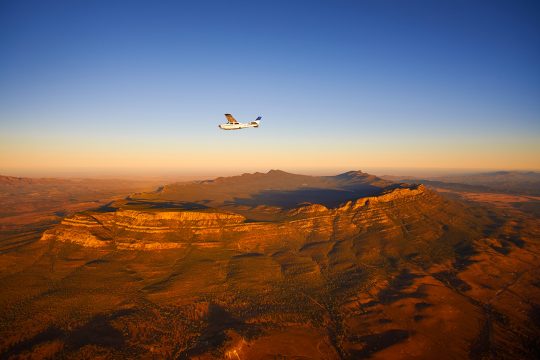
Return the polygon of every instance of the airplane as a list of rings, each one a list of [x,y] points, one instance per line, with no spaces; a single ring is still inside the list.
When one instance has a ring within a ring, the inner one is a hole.
[[[241,123],[237,122],[235,118],[230,114],[225,114],[225,118],[226,117],[228,122],[225,124],[220,124],[219,127],[220,128],[224,130],[235,130],[252,127],[259,127],[259,124],[262,117],[261,116],[257,117],[257,119],[248,123]]]

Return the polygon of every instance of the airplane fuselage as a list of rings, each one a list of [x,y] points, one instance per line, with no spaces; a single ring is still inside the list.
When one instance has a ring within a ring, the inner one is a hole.
[[[249,123],[230,123],[220,124],[219,127],[220,128],[224,130],[236,130],[246,128],[255,127],[259,127],[259,121],[256,120]]]

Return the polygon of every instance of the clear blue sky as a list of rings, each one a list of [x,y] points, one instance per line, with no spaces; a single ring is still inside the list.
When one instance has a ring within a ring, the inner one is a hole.
[[[540,6],[538,1],[377,0],[365,1],[30,1],[0,1],[0,173],[50,175],[69,173],[173,172],[178,173],[229,173],[280,168],[292,171],[328,172],[344,169],[540,169]],[[262,128],[228,132],[217,129],[227,111],[244,121],[263,115]]]

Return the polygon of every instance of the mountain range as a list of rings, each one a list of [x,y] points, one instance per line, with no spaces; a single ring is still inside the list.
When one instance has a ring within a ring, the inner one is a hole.
[[[93,357],[232,359],[300,358],[341,359],[382,358],[533,358],[539,355],[540,279],[536,270],[540,247],[540,219],[518,208],[463,201],[417,183],[395,182],[355,170],[334,176],[307,176],[272,170],[268,172],[164,185],[153,191],[141,191],[67,215],[41,233],[39,240],[0,256],[1,279],[0,354],[6,358],[21,356],[74,358]]]

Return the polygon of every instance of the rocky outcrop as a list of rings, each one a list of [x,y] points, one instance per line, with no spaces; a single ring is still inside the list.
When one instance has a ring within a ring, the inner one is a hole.
[[[344,206],[340,207],[341,210],[352,210],[364,207],[369,204],[386,203],[398,200],[403,202],[404,201],[414,201],[418,195],[425,195],[426,191],[427,191],[424,185],[418,185],[418,186],[394,189],[377,196],[361,198],[354,201],[347,202]]]
[[[191,211],[168,211],[149,209],[145,210],[119,209],[109,212],[90,212],[80,213],[65,219],[59,225],[43,234],[42,239],[76,243],[88,247],[114,247],[122,249],[132,249],[145,250],[179,248],[187,246],[208,247],[222,247],[246,251],[264,251],[282,248],[285,244],[300,248],[310,243],[354,237],[375,229],[377,233],[390,236],[414,229],[415,223],[423,220],[428,215],[436,214],[442,199],[436,194],[420,185],[412,187],[395,189],[379,196],[363,198],[348,202],[339,207],[332,209],[316,204],[306,204],[288,212],[282,220],[274,222],[263,222],[249,221],[242,215],[217,210]]]

